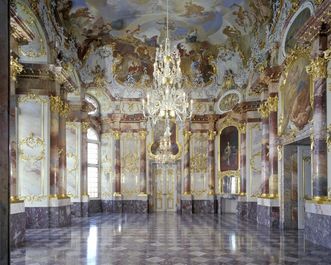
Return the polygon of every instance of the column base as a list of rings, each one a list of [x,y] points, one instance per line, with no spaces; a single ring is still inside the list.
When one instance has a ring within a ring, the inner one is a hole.
[[[271,228],[279,228],[280,226],[280,213],[279,200],[277,199],[272,199],[258,198],[257,207],[257,222],[259,225],[263,225],[268,227]]]
[[[317,204],[313,202],[305,202],[305,226],[304,231],[305,235],[305,239],[310,241],[315,244],[323,246],[331,249],[331,204]]]
[[[186,194],[181,196],[181,213],[184,214],[192,214],[193,212],[193,206],[192,195],[190,194]]]
[[[49,217],[49,226],[50,228],[71,226],[71,206],[70,199],[60,199],[52,198],[51,200],[50,198]]]
[[[11,248],[19,247],[23,245],[24,245],[25,240],[26,228],[26,215],[25,211],[24,202],[23,201],[21,202],[11,203],[10,208],[10,244]]]

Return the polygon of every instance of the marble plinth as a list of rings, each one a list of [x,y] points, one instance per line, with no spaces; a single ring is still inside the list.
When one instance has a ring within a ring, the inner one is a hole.
[[[255,223],[257,222],[257,202],[247,202],[247,220],[252,222]]]
[[[26,231],[26,215],[24,206],[24,202],[20,202],[22,203],[17,203],[11,204],[10,211],[11,211],[10,218],[10,244],[11,248],[22,246],[24,244]]]
[[[209,199],[211,200],[193,200],[192,205],[193,213],[198,214],[212,214],[217,213],[217,201],[213,199]]]
[[[263,225],[272,228],[279,228],[279,219],[280,215],[279,211],[279,207],[275,206],[271,206],[271,207],[257,204],[257,222],[259,225]]]
[[[305,213],[305,227],[304,231],[305,235],[305,239],[310,241],[314,243],[315,244],[323,246],[329,248],[331,248],[331,216],[312,213]]]
[[[82,202],[81,205],[81,211],[82,217],[88,217],[88,202]]]
[[[26,228],[29,229],[36,229],[49,228],[49,207],[25,207],[26,219]]]
[[[93,199],[88,202],[88,212],[89,216],[91,214],[99,213],[102,212],[101,200],[95,200]]]
[[[236,214],[237,218],[239,218],[243,220],[247,220],[247,214],[248,216],[247,209],[247,202],[245,201],[238,201],[237,204],[237,209]]]

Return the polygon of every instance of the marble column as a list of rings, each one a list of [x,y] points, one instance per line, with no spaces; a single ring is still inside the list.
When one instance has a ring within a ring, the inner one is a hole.
[[[184,195],[190,195],[191,193],[191,187],[190,168],[190,138],[191,132],[189,131],[184,131],[184,152],[183,163],[184,181],[184,191],[183,189]]]
[[[181,197],[181,213],[186,214],[192,214],[193,210],[192,198],[191,189],[191,185],[190,164],[190,137],[191,133],[189,130],[189,126],[187,123],[186,130],[184,130],[184,144],[183,165],[183,193]]]
[[[211,130],[209,130],[208,145],[208,163],[207,167],[209,171],[209,179],[208,183],[209,189],[209,193],[210,195],[214,195],[215,193],[215,146],[214,141],[216,133],[215,131]]]
[[[89,125],[90,124],[86,121],[82,121],[81,124],[81,176],[81,192],[82,196],[81,200],[81,216],[83,217],[87,217],[88,215],[88,200],[89,202],[87,183],[88,182],[87,175],[87,161],[88,163],[87,156],[87,132]]]
[[[315,47],[313,56],[315,57],[307,68],[307,72],[313,77],[313,133],[312,137],[313,159],[313,173],[313,199],[318,200],[323,199],[327,197],[327,145],[326,141],[327,135],[327,117],[326,113],[327,93],[327,62],[324,57],[323,51],[327,50],[327,35],[330,28],[323,23],[319,36],[315,42]]]
[[[261,153],[261,163],[262,169],[261,167],[262,188],[262,196],[265,197],[269,194],[269,175],[270,169],[268,153],[269,155],[269,115],[268,106],[265,102],[260,105],[259,111],[261,115],[262,132]]]
[[[278,137],[277,132],[277,121],[278,101],[278,97],[276,93],[272,93],[268,99],[269,113],[269,157],[270,169],[269,188],[269,192],[270,196],[268,197],[277,197],[278,195],[278,154],[277,145],[278,145],[277,141]]]
[[[114,194],[113,199],[114,197],[113,208],[113,212],[117,213],[121,213],[122,211],[122,203],[121,198],[122,200],[121,189],[121,156],[120,147],[121,149],[120,138],[121,132],[119,131],[114,131],[115,142],[114,147],[115,145],[115,185]]]
[[[246,195],[246,125],[242,123],[239,129],[240,133],[240,195]]]
[[[61,183],[61,178],[59,170],[59,152],[60,150],[59,145],[60,121],[60,115],[57,109],[57,103],[56,99],[60,97],[55,95],[51,97],[50,101],[51,107],[50,105],[51,110],[50,119],[50,195],[56,198],[59,193],[59,183]]]
[[[1,163],[0,172],[0,264],[5,265],[9,264],[10,255],[9,254],[9,201],[9,155],[9,102],[9,62],[8,58],[9,50],[9,26],[8,1],[6,0],[0,2],[0,53],[1,59],[0,66],[0,75],[1,79],[0,86],[0,104],[1,108],[0,115],[0,155],[0,165]]]
[[[140,131],[140,193],[143,194],[147,194],[147,184],[146,165],[146,131]]]
[[[60,115],[59,120],[59,133],[58,138],[59,136],[58,142],[59,146],[59,150],[58,154],[59,158],[59,174],[60,176],[58,184],[58,194],[63,198],[67,197],[66,192],[66,182],[67,184],[66,175],[66,124],[66,113],[62,114],[64,115]],[[61,98],[62,102],[66,104],[66,96],[64,92],[65,91],[61,91]]]

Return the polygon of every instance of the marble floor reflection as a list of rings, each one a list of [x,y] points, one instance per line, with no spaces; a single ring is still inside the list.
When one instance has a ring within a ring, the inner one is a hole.
[[[304,240],[303,232],[294,231],[280,232],[276,230],[270,230],[245,222],[238,222],[235,215],[203,215],[182,216],[177,214],[125,215],[116,214],[108,215],[104,214],[86,218],[78,218],[73,220],[73,224],[70,228],[28,230],[26,246],[12,251],[11,256],[12,264],[19,265],[40,265],[47,264],[72,265],[87,264],[91,265],[104,264],[231,264],[245,264],[331,264],[331,250],[316,246]]]

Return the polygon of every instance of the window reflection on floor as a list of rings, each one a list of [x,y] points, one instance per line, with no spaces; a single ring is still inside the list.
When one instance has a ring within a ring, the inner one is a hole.
[[[89,230],[89,234],[87,242],[87,260],[89,265],[96,265],[97,263],[96,259],[97,257],[97,249],[98,233],[97,226],[93,225],[91,225]]]

